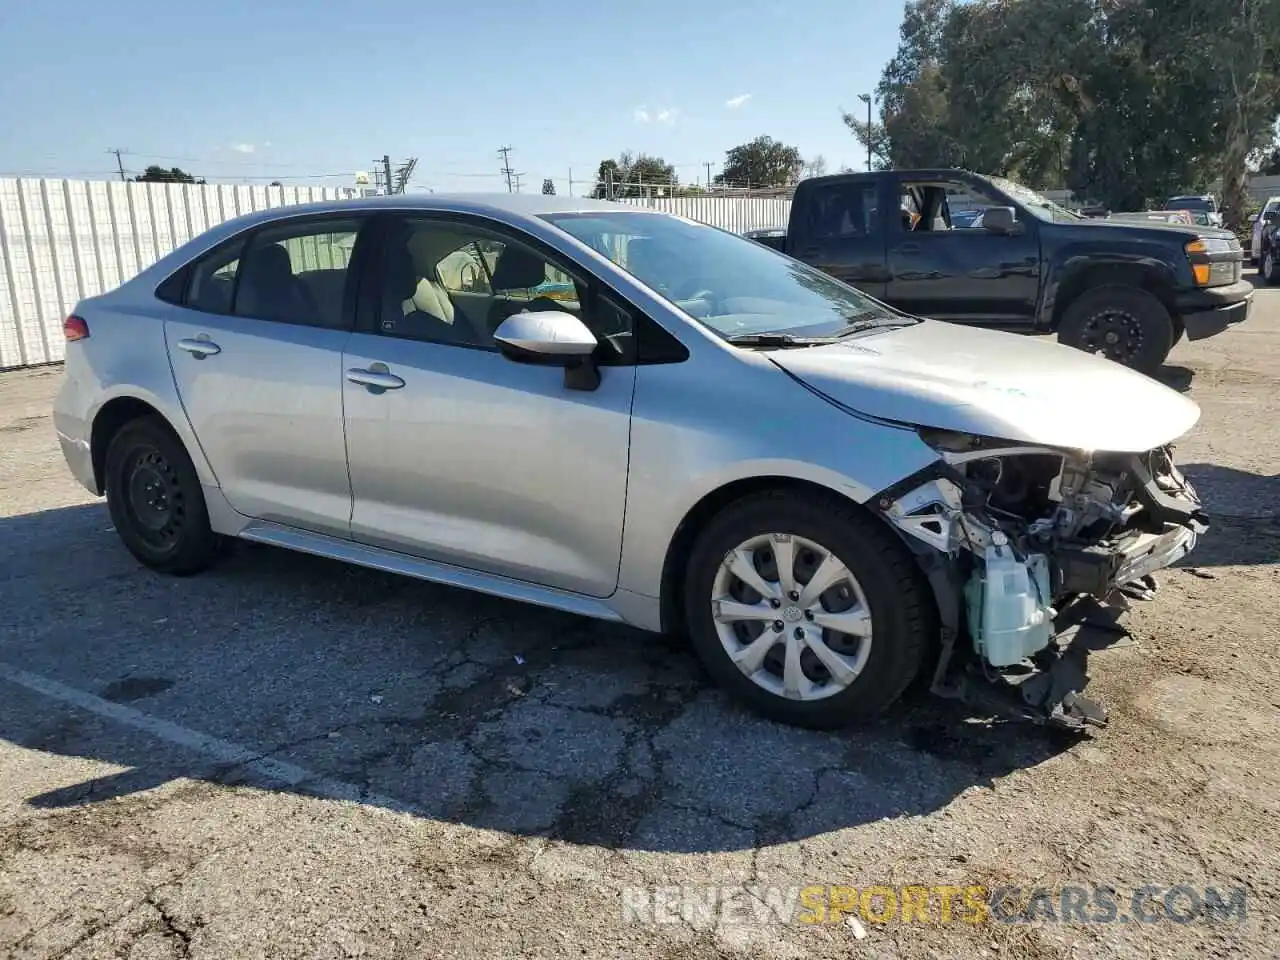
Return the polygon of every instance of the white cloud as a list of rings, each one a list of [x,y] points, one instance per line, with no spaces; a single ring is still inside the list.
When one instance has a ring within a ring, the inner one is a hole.
[[[255,145],[251,143],[237,143],[231,145],[230,149],[235,152],[243,154],[251,154],[255,152]]]
[[[680,108],[666,107],[654,110],[644,107],[640,107],[635,110],[633,114],[635,121],[641,123],[656,123],[666,125],[671,125],[675,123],[681,113]]]
[[[745,93],[733,97],[725,101],[725,106],[730,109],[737,109],[741,107],[751,99],[752,95],[749,93]]]

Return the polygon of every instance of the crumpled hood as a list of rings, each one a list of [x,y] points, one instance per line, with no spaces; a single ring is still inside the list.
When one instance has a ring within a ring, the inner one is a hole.
[[[811,348],[770,351],[771,360],[807,385],[852,410],[878,418],[1041,445],[1093,451],[1141,452],[1169,443],[1186,433],[1197,421],[1201,412],[1194,402],[1151,378],[1111,361],[1062,346],[1047,338],[969,328],[935,321],[925,321],[916,325]]]

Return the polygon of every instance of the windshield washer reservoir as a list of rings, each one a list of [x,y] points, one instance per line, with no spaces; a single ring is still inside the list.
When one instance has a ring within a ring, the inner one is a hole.
[[[1050,642],[1055,611],[1048,604],[1050,595],[1048,558],[1041,554],[1030,554],[1025,561],[1019,560],[1003,534],[996,533],[984,551],[982,568],[975,571],[965,588],[969,628],[976,652],[993,666],[1002,667],[1018,663],[1047,646]]]

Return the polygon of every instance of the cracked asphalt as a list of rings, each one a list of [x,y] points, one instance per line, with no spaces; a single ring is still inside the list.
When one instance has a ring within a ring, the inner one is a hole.
[[[1179,345],[1163,375],[1202,405],[1204,418],[1178,452],[1217,521],[1186,567],[1165,574],[1156,601],[1135,607],[1122,640],[1090,657],[1091,688],[1114,712],[1111,726],[1086,739],[987,719],[968,708],[916,694],[876,723],[837,735],[777,727],[741,712],[711,688],[680,641],[245,543],[208,574],[175,580],[145,571],[120,547],[105,509],[66,474],[48,415],[59,368],[0,373],[0,955],[13,958],[646,957],[1270,957],[1280,942],[1280,765],[1277,756],[1280,615],[1280,292],[1266,290],[1247,324],[1209,342]],[[623,891],[675,886],[744,888],[758,906],[768,885],[1110,885],[1123,896],[1145,884],[1245,890],[1244,922],[924,923],[802,924],[750,906],[747,916],[659,916],[650,924],[623,915]]]

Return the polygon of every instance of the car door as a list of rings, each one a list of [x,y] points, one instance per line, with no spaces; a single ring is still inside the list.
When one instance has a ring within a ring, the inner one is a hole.
[[[874,297],[883,297],[886,277],[885,264],[885,237],[879,181],[836,181],[811,186],[806,194],[804,220],[793,227],[795,234],[791,255],[838,279],[855,286]]]
[[[941,181],[917,182],[899,179],[900,216],[890,218],[887,258],[890,276],[884,293],[887,301],[909,313],[946,320],[1018,329],[1028,327],[1034,322],[1040,282],[1040,256],[1037,220],[1020,212],[1017,234],[994,233],[985,226],[952,229],[949,217],[949,196],[966,210],[1008,205],[1005,200],[983,194],[967,183]]]
[[[463,567],[598,597],[611,595],[617,584],[626,496],[630,423],[635,367],[606,339],[601,348],[602,378],[596,390],[570,390],[563,369],[512,362],[499,354],[490,333],[512,310],[556,308],[579,314],[594,330],[616,332],[628,322],[581,274],[528,236],[487,220],[414,214],[387,219],[368,298],[362,296],[360,324],[343,357],[343,390],[350,475],[353,493],[352,534],[358,541]],[[464,268],[453,281],[448,264],[471,241],[491,259],[479,273]],[[448,297],[420,296],[424,284],[443,288]],[[570,296],[554,279],[573,276]]]
[[[294,219],[243,234],[191,265],[182,307],[173,311],[166,320],[165,335],[176,385],[192,427],[229,503],[242,514],[332,535],[349,536],[351,502],[342,419],[342,352],[350,333],[354,310],[349,269],[363,221],[350,215]]]

